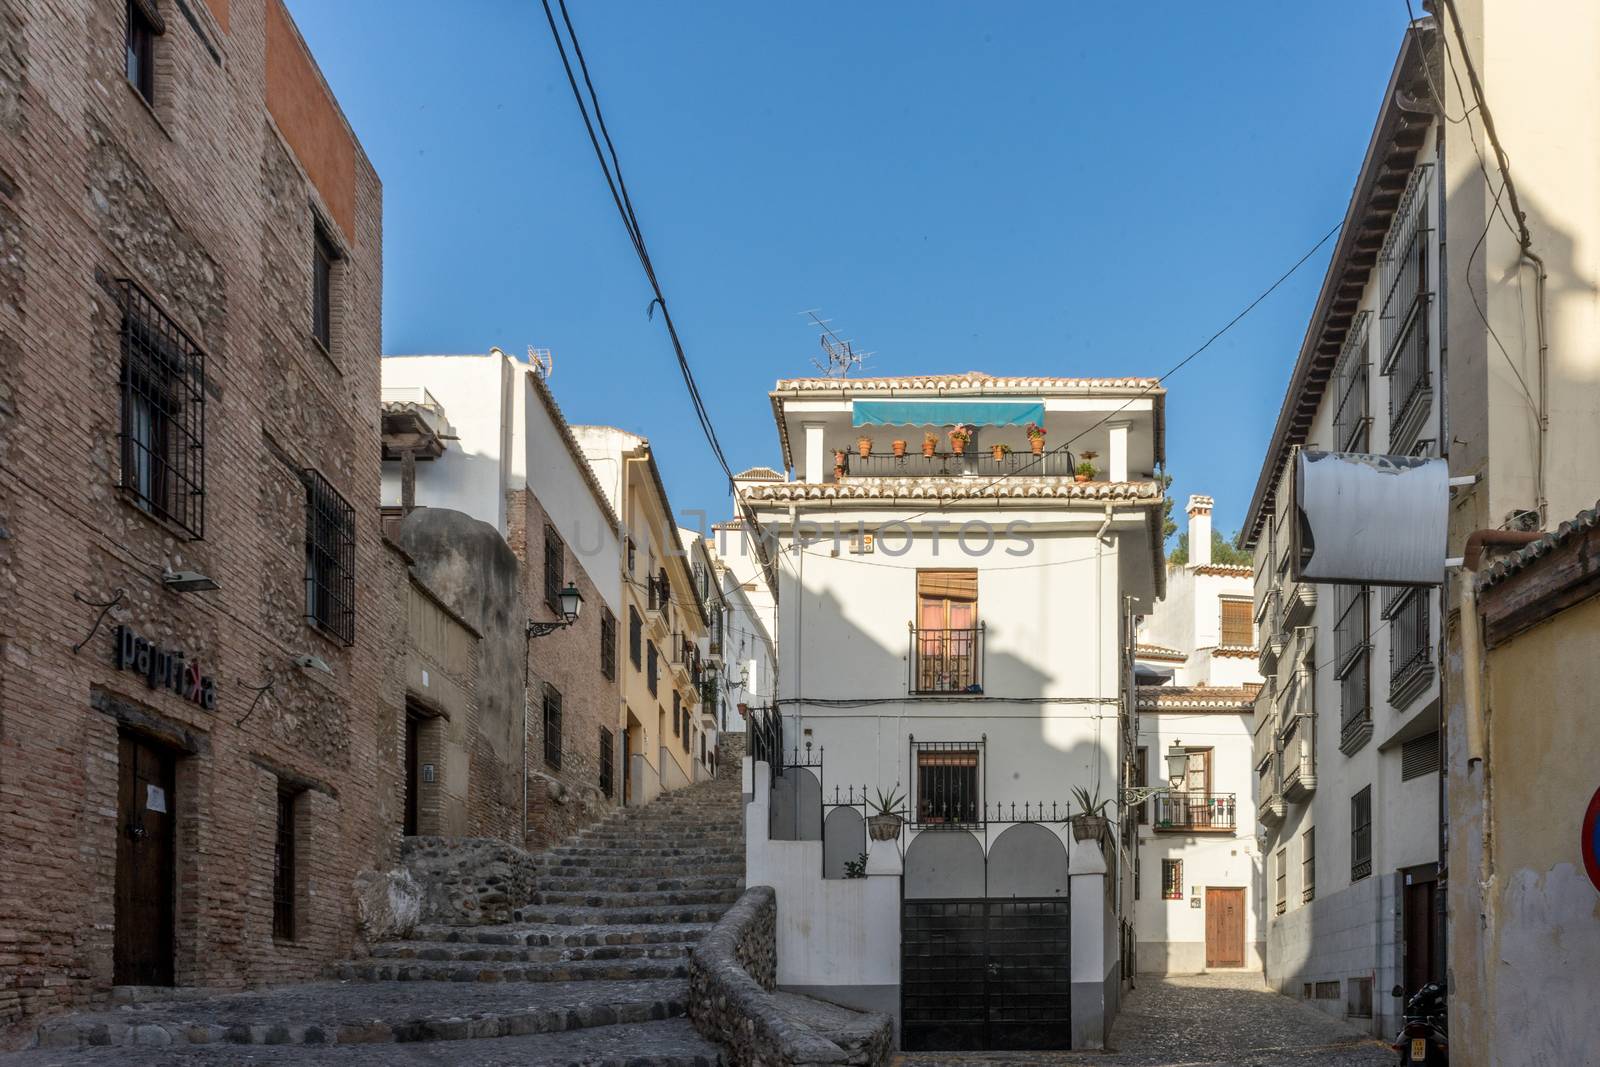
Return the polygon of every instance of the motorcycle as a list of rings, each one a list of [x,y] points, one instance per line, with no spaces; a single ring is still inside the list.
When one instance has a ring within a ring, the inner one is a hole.
[[[1399,1055],[1399,1065],[1428,1065],[1435,1067],[1448,1064],[1447,1018],[1445,991],[1438,983],[1428,983],[1421,987],[1404,1005],[1400,1032],[1392,1046]],[[1392,992],[1395,997],[1402,998],[1406,995],[1403,987],[1396,984]]]

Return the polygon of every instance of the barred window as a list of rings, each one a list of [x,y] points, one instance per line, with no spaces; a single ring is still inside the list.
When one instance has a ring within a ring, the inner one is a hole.
[[[642,635],[642,621],[637,609],[629,605],[629,652],[630,660],[635,670],[641,669]]]
[[[1134,786],[1148,786],[1148,747],[1140,747],[1136,749],[1135,761]],[[1150,802],[1146,801],[1139,804],[1136,809],[1135,825],[1145,825],[1149,823],[1150,809]]]
[[[543,703],[544,757],[547,764],[554,769],[560,769],[562,761],[562,695],[554,686],[546,684],[544,692]]]
[[[277,795],[273,877],[273,938],[279,940],[295,940],[295,864],[296,856],[295,823],[296,793],[292,790],[280,787]]]
[[[604,797],[611,798],[614,792],[614,748],[613,733],[602,725],[599,729],[599,785]]]
[[[559,615],[561,611],[560,593],[563,586],[564,546],[558,533],[553,526],[546,524],[544,528],[544,598],[548,607]]]
[[[672,694],[672,699],[673,731],[674,736],[679,736],[682,731],[681,726],[682,712],[681,697],[678,691],[674,690]]]
[[[1351,880],[1355,881],[1369,876],[1372,870],[1371,849],[1371,787],[1367,786],[1353,796],[1351,803]]]
[[[139,0],[126,0],[126,74],[129,82],[147,103],[154,104],[153,84],[154,80],[154,39],[160,31],[151,17],[144,3]]]
[[[354,509],[318,471],[308,468],[301,473],[307,492],[305,565],[306,619],[346,645],[354,644],[354,596],[355,528]]]
[[[1334,451],[1366,452],[1368,448],[1369,428],[1371,423],[1369,390],[1370,370],[1368,347],[1370,312],[1361,310],[1348,330],[1335,373],[1335,382]]]
[[[1183,900],[1183,888],[1182,861],[1174,859],[1162,859],[1162,899],[1167,900]]]
[[[333,289],[334,264],[341,257],[338,249],[320,220],[313,221],[312,333],[323,349],[332,352]]]
[[[204,534],[205,361],[203,351],[136,283],[124,278],[116,282],[121,311],[121,488],[138,508],[176,525],[196,541]]]
[[[646,682],[648,690],[652,696],[658,695],[659,654],[655,642],[649,642],[647,649]]]
[[[600,632],[600,666],[604,679],[614,680],[616,676],[616,647],[617,643],[616,618],[609,608],[602,606]]]
[[[1305,830],[1301,837],[1302,859],[1302,902],[1310,902],[1315,896],[1315,847],[1314,828]]]

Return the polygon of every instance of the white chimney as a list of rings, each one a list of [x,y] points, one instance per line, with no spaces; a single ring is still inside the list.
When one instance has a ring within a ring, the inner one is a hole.
[[[1211,515],[1213,504],[1213,498],[1202,495],[1191,495],[1187,504],[1188,526],[1188,545],[1189,565],[1194,566],[1204,566],[1211,564],[1212,536],[1212,526]]]

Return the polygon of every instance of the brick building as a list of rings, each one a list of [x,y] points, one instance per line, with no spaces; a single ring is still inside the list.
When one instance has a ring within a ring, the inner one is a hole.
[[[0,0],[0,858],[0,1032],[119,985],[239,985],[311,977],[348,950],[355,925],[350,880],[359,868],[389,864],[398,838],[403,698],[394,656],[405,647],[404,558],[383,543],[377,511],[381,252],[381,185],[280,0]]]

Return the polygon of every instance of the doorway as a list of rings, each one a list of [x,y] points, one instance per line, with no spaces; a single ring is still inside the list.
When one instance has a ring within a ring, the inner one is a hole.
[[[175,815],[174,754],[136,734],[119,734],[117,867],[115,881],[114,982],[119,985],[174,985]]]
[[[1238,968],[1244,966],[1244,926],[1245,890],[1240,887],[1207,887],[1205,899],[1206,947],[1206,967],[1211,968]]]
[[[1408,998],[1426,984],[1441,980],[1434,948],[1438,914],[1436,906],[1437,876],[1430,870],[1425,877],[1416,873],[1403,875],[1401,945],[1403,983]]]
[[[408,708],[405,723],[405,784],[403,833],[407,836],[416,836],[418,832],[418,800],[420,769],[419,761],[421,717]]]

